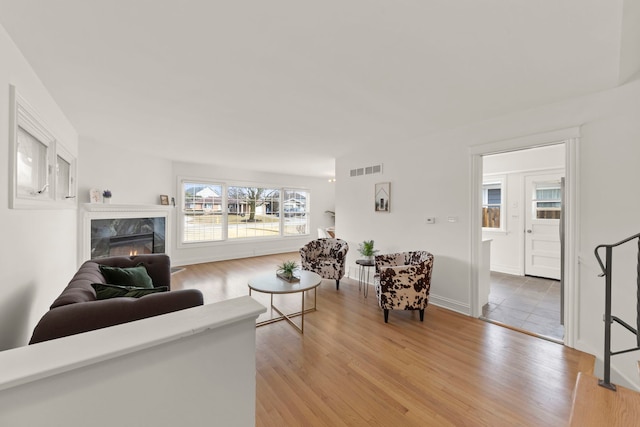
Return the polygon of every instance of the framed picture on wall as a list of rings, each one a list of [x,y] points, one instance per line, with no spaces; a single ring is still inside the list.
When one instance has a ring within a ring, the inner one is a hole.
[[[161,205],[169,205],[169,199],[168,195],[160,195],[160,201]]]
[[[375,212],[390,212],[390,182],[384,182],[375,184]]]

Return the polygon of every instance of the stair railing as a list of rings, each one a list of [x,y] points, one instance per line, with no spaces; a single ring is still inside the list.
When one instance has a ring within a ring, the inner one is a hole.
[[[617,355],[634,351],[640,350],[640,336],[638,332],[640,329],[640,234],[637,234],[614,244],[605,244],[597,246],[594,252],[600,266],[603,272],[599,277],[605,277],[605,313],[603,319],[605,323],[604,356],[604,378],[599,381],[599,385],[608,389],[615,391],[616,386],[610,382],[610,360],[611,356]],[[619,318],[611,314],[612,296],[612,272],[613,248],[614,248],[638,238],[637,290],[636,329]],[[614,352],[611,351],[611,326],[614,321],[618,323],[636,336],[636,347]],[[605,262],[604,264],[599,254],[600,248],[605,248]]]

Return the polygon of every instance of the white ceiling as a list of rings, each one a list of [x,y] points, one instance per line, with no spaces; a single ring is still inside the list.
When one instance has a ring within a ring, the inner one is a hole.
[[[355,150],[419,141],[430,133],[503,114],[615,86],[618,81],[623,0],[318,0],[243,0],[233,1],[202,0],[0,0],[0,24],[6,29],[85,141],[111,144],[182,161],[228,165],[259,170],[284,172],[306,175],[332,176],[334,159]]]

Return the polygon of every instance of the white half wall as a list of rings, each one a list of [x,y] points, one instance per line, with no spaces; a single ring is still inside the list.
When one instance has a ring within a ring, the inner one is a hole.
[[[4,167],[0,169],[0,218],[0,233],[3,243],[0,247],[0,350],[26,345],[36,323],[47,310],[52,301],[66,285],[76,268],[76,257],[77,239],[76,228],[77,214],[74,209],[38,210],[16,210],[8,208],[9,192],[9,125],[10,85],[14,85],[18,91],[36,111],[48,128],[72,155],[78,157],[78,134],[4,29],[0,26],[0,99],[0,161]]]
[[[247,296],[193,308],[10,350],[0,353],[0,364],[4,367],[0,377],[0,425],[17,427],[38,426],[201,426],[210,425],[233,426],[255,426],[256,364],[255,320],[266,308]]]

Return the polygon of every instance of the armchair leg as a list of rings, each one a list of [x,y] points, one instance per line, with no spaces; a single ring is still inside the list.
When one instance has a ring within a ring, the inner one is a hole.
[[[389,309],[383,309],[384,313],[384,319],[385,323],[388,323],[389,311]]]
[[[340,280],[338,280],[340,279],[336,280],[336,290],[339,290],[339,286]]]
[[[419,309],[420,319],[421,322],[425,321],[424,320],[424,315],[425,309]]]

